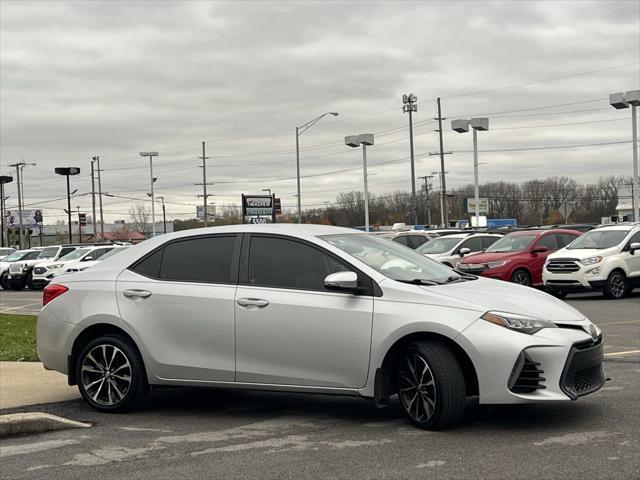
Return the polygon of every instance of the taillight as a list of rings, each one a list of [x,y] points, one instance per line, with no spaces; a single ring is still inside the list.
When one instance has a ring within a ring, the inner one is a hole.
[[[47,305],[51,301],[57,297],[68,291],[68,287],[58,284],[51,284],[46,286],[43,292],[43,306]]]

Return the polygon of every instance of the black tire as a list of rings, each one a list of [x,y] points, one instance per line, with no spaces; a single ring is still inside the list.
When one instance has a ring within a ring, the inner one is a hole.
[[[3,272],[0,276],[0,288],[1,286],[3,290],[7,290],[9,289],[8,285],[7,272]]]
[[[512,283],[516,283],[525,286],[531,286],[531,276],[526,270],[522,269],[517,269],[519,270],[514,271],[512,275],[510,280]]]
[[[28,275],[26,281],[26,287],[30,290],[32,290],[32,283],[33,275],[31,270]]]
[[[460,422],[464,413],[466,398],[465,379],[461,366],[453,353],[443,344],[431,340],[417,342],[410,345],[401,356],[397,365],[398,385],[398,394],[401,406],[411,422],[416,426],[423,429],[436,430],[451,428]],[[414,373],[422,370],[419,374]]]
[[[606,298],[611,299],[620,299],[624,298],[627,292],[628,288],[626,277],[622,271],[618,270],[614,270],[614,271],[610,273],[607,279],[603,293]]]
[[[75,368],[79,391],[86,402],[93,408],[99,411],[116,413],[130,411],[140,406],[149,391],[149,387],[142,358],[136,346],[127,338],[119,334],[108,334],[96,338],[88,343],[83,349],[77,359]],[[127,378],[128,371],[128,383],[121,378]],[[104,349],[106,349],[106,362],[105,360]],[[127,361],[129,367],[123,366]]]

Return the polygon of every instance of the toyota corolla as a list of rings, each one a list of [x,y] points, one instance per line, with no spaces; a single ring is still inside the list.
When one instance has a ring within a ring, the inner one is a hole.
[[[458,273],[399,244],[346,228],[311,225],[243,225],[184,231],[153,238],[110,258],[88,270],[55,278],[45,290],[37,328],[38,353],[46,368],[63,372],[92,408],[108,412],[127,411],[141,404],[151,385],[199,386],[363,396],[382,408],[395,394],[411,422],[420,428],[438,429],[450,427],[461,421],[467,397],[477,397],[482,405],[574,400],[599,389],[604,384],[602,335],[600,329],[568,304],[534,289]]]

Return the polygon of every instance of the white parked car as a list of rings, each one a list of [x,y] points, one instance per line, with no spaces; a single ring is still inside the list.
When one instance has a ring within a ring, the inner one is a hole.
[[[0,286],[5,290],[12,288],[20,290],[24,288],[24,285],[18,284],[14,281],[11,281],[11,276],[19,276],[21,279],[23,272],[29,272],[32,267],[40,261],[38,258],[42,251],[38,249],[27,249],[25,250],[19,250],[3,259],[0,263]]]
[[[417,252],[440,262],[452,268],[456,268],[460,260],[466,255],[482,252],[498,240],[503,237],[503,235],[483,233],[471,234],[463,233],[461,234],[452,234],[436,238],[427,242],[416,249]]]
[[[114,245],[112,249],[100,256],[94,260],[88,260],[80,262],[74,262],[69,264],[64,267],[64,272],[60,272],[58,275],[65,273],[70,273],[74,272],[83,271],[89,268],[94,266],[102,261],[106,260],[108,258],[125,250],[129,246],[123,245]]]
[[[573,307],[545,293],[518,285],[462,274],[393,242],[351,229],[317,225],[276,225],[239,225],[183,231],[152,238],[83,271],[54,278],[43,294],[44,305],[37,322],[38,355],[46,367],[66,374],[70,384],[77,384],[86,402],[99,411],[116,412],[140,406],[151,385],[195,386],[355,395],[372,398],[377,406],[384,406],[396,394],[408,418],[420,428],[447,428],[461,421],[467,397],[478,396],[481,404],[569,401],[598,390],[604,384],[602,335],[600,329]]]
[[[74,269],[81,270],[89,262],[97,260],[102,256],[113,249],[115,245],[104,245],[102,246],[89,246],[79,248],[71,252],[52,263],[45,263],[39,264],[33,268],[31,283],[34,289],[44,288],[56,276],[67,272],[67,269]]]
[[[640,224],[626,224],[600,227],[587,232],[562,249],[550,255],[546,260],[543,271],[543,283],[546,289],[558,296],[563,296],[570,292],[593,291],[602,291],[607,298],[620,299],[640,285]]]
[[[0,261],[1,261],[8,256],[17,251],[15,250],[17,249],[6,247],[4,248],[0,248]]]

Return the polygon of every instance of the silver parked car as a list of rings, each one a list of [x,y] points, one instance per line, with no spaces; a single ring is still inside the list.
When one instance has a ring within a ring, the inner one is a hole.
[[[351,229],[316,225],[241,225],[184,231],[153,238],[103,261],[88,270],[57,277],[45,288],[37,329],[38,354],[46,367],[65,373],[91,407],[112,413],[139,406],[151,385],[182,385],[355,395],[373,399],[381,407],[395,394],[410,420],[419,427],[437,429],[455,425],[462,417],[467,396],[479,396],[480,403],[516,403],[572,400],[597,390],[604,384],[602,335],[599,329],[573,307],[538,290],[458,273],[399,244]]]

